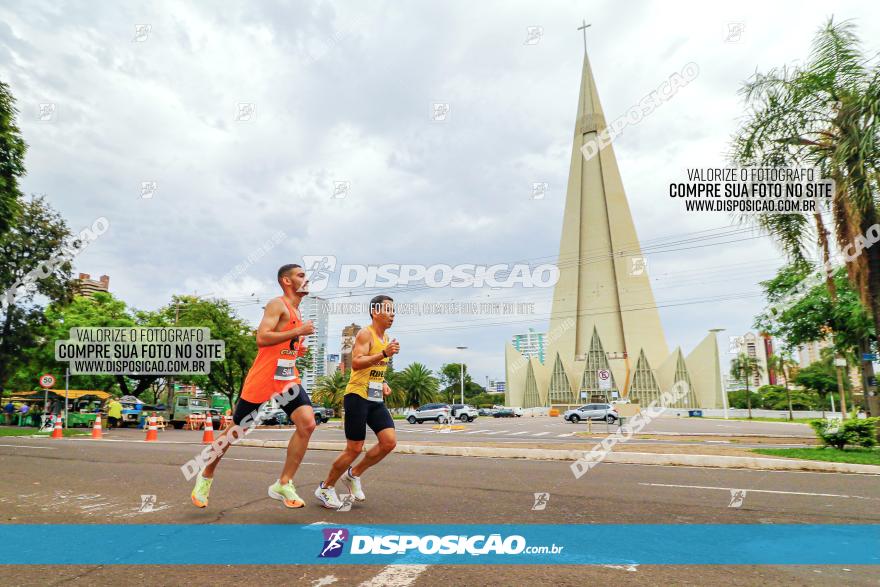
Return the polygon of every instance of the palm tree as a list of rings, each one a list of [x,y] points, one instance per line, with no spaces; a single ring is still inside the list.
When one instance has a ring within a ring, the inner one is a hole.
[[[328,407],[332,407],[340,415],[346,387],[349,379],[350,373],[344,373],[340,371],[335,371],[329,375],[318,378],[313,393],[313,398],[318,402]]]
[[[763,372],[762,368],[755,357],[751,357],[745,353],[741,353],[731,361],[730,372],[732,377],[745,383],[745,387],[748,411],[748,418],[752,420],[751,394],[748,383],[750,378]]]
[[[765,74],[757,73],[741,90],[751,111],[733,142],[732,157],[740,165],[815,167],[824,178],[834,179],[836,188],[829,205],[837,242],[841,251],[863,236],[879,219],[877,204],[880,179],[880,67],[864,54],[851,22],[835,23],[832,17],[816,35],[808,62],[804,66],[776,68]],[[778,241],[792,262],[802,262],[811,243],[817,243],[827,266],[831,259],[828,230],[819,209],[810,219],[796,214],[758,215],[747,217]],[[880,247],[868,246],[863,253],[846,262],[848,277],[874,318],[875,336],[880,337]],[[832,303],[836,303],[836,289],[829,275],[826,281]]]
[[[394,376],[394,385],[391,389],[398,388],[404,393],[404,404],[410,407],[414,407],[436,401],[439,387],[439,381],[427,367],[419,363],[413,363]]]
[[[789,384],[791,368],[797,366],[787,351],[777,355],[772,355],[767,358],[768,369],[782,374],[785,382],[785,388],[788,405],[789,416],[789,420],[793,422],[793,412],[791,394]]]

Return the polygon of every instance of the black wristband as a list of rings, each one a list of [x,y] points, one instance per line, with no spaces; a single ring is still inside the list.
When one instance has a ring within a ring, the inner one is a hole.
[[[384,358],[388,358],[388,355],[387,355],[385,350],[383,348],[382,353],[382,354]]]

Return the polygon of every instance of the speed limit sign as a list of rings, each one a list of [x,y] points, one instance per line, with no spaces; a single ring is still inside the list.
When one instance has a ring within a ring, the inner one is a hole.
[[[611,374],[610,370],[604,369],[597,370],[598,388],[605,391],[610,390],[612,386],[611,383]]]
[[[56,381],[54,377],[50,374],[45,374],[39,377],[39,382],[40,386],[47,389],[53,387]]]

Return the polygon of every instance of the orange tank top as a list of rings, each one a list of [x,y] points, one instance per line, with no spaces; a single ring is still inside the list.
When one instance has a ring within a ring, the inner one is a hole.
[[[300,376],[294,361],[305,354],[306,346],[302,337],[295,342],[291,339],[274,345],[259,347],[257,355],[253,364],[246,377],[240,398],[253,403],[263,403],[275,395],[282,392],[292,384],[301,384]],[[300,326],[302,322],[300,317],[282,296],[281,299],[290,313],[290,319],[281,331],[290,330]]]

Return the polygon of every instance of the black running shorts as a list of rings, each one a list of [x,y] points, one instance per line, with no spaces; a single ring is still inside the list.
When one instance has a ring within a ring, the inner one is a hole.
[[[366,427],[368,426],[376,433],[387,428],[394,428],[393,419],[384,402],[370,401],[354,393],[344,395],[343,405],[344,409],[344,426],[346,439],[354,441],[364,441],[366,436]]]
[[[298,408],[305,405],[312,406],[311,401],[303,386],[297,384],[298,392],[296,395],[282,393],[275,396],[279,404],[283,404],[279,406],[287,415],[292,422],[292,413]],[[239,398],[236,404],[233,415],[233,420],[234,424],[239,425],[249,413],[254,413],[254,419],[256,419],[257,413],[262,403],[255,403]],[[284,403],[285,396],[293,395],[292,399]]]

